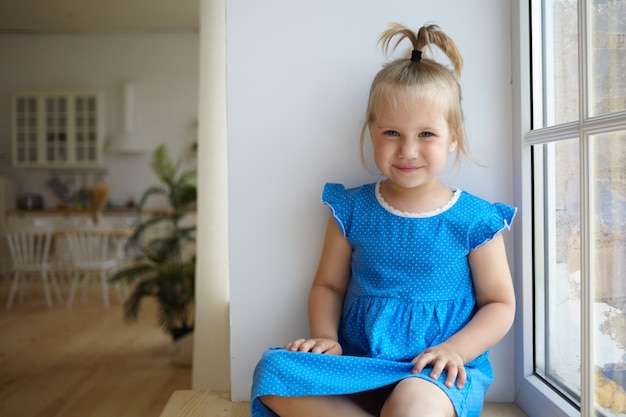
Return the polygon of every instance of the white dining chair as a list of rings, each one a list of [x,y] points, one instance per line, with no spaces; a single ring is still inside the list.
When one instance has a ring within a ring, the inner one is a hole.
[[[128,242],[136,223],[136,219],[134,218],[111,216],[112,217],[102,219],[99,225],[102,227],[108,228],[112,231],[125,232],[125,231],[129,233],[118,233],[110,235],[110,244],[114,251],[116,257],[118,261],[118,265],[122,267],[128,264],[135,254],[136,250],[133,248],[128,248]]]
[[[72,266],[72,258],[66,236],[68,232],[93,226],[92,222],[88,217],[80,215],[81,216],[63,216],[55,220],[55,238],[53,242],[54,249],[51,253],[51,257],[50,262],[54,265],[55,275],[62,288],[68,291],[71,284],[73,271]]]
[[[78,286],[88,287],[94,279],[100,282],[104,306],[108,308],[110,304],[109,295],[109,280],[111,275],[116,269],[118,265],[117,257],[111,247],[108,228],[95,226],[66,231],[66,238],[71,257],[71,280],[67,303],[67,307],[71,309]],[[118,297],[121,301],[122,297],[120,288],[116,285]]]
[[[61,290],[54,275],[52,265],[49,259],[54,227],[46,222],[14,230],[9,230],[6,235],[13,266],[13,281],[9,293],[6,308],[10,310],[13,304],[14,298],[18,290],[22,301],[31,281],[38,279],[42,281],[47,306],[52,308],[52,301],[49,287],[53,287],[60,302],[62,302]]]

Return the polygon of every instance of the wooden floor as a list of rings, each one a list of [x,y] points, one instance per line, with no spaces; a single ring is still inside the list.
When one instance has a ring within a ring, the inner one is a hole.
[[[154,303],[146,304],[137,323],[127,324],[123,321],[122,308],[112,292],[112,307],[108,310],[102,307],[102,299],[97,290],[87,295],[86,303],[78,296],[71,310],[55,302],[53,309],[46,308],[41,291],[32,289],[31,298],[21,303],[17,299],[11,311],[5,309],[8,291],[8,282],[0,279],[0,417],[158,417],[174,390],[191,389],[191,369],[172,365],[173,346],[168,336],[157,327]]]
[[[79,296],[70,310],[56,303],[52,309],[46,308],[41,291],[33,289],[30,300],[16,301],[11,312],[5,309],[8,290],[8,281],[0,279],[0,417],[159,417],[174,391],[191,390],[191,369],[175,366],[172,362],[173,346],[169,338],[156,325],[155,305],[150,302],[146,303],[137,323],[127,324],[123,321],[121,305],[116,300],[115,294],[111,293],[112,307],[104,309],[97,287],[84,302]],[[192,415],[216,417],[249,417],[249,403],[230,403],[228,392],[203,394],[202,410]],[[482,417],[524,417],[524,413],[512,404],[486,404]],[[197,405],[192,398],[186,406],[192,408]]]

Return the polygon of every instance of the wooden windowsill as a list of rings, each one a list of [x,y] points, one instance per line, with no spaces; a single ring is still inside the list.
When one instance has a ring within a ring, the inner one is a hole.
[[[160,416],[161,417],[250,417],[249,403],[245,402],[234,403],[230,401],[230,393],[227,391],[208,391],[178,390],[173,393]],[[509,403],[486,403],[481,416],[484,417],[526,417],[526,414],[521,411],[515,404]]]

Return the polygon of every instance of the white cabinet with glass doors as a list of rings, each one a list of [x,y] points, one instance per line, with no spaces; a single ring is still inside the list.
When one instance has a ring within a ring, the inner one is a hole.
[[[13,95],[12,104],[13,108],[12,119],[13,127],[12,146],[13,166],[28,167],[52,166],[56,167],[73,166],[96,166],[101,162],[102,130],[101,99],[97,91],[61,91],[59,92],[20,92]]]

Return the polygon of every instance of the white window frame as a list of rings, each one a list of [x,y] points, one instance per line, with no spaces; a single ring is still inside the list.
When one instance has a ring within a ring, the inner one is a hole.
[[[532,185],[531,146],[524,140],[525,136],[531,129],[531,112],[533,108],[531,104],[530,17],[530,0],[512,0],[512,50],[513,110],[514,190],[515,205],[520,209],[514,225],[515,233],[514,258],[512,266],[518,303],[515,325],[516,351],[516,402],[529,416],[546,417],[578,416],[579,412],[572,405],[546,386],[544,382],[534,375],[533,287],[532,218]]]
[[[581,230],[583,243],[589,242],[589,196],[592,192],[589,171],[590,167],[589,154],[584,147],[589,145],[588,136],[611,131],[626,130],[626,111],[606,116],[588,117],[587,90],[583,88],[579,93],[579,120],[574,122],[531,132],[531,112],[541,112],[540,103],[531,103],[531,88],[541,88],[541,83],[531,84],[531,25],[530,4],[537,8],[541,1],[527,0],[512,0],[512,51],[514,168],[515,172],[515,203],[521,210],[515,225],[515,241],[513,269],[518,299],[518,308],[515,328],[517,344],[516,356],[516,402],[531,417],[594,416],[593,369],[593,334],[590,330],[592,321],[592,291],[591,269],[587,259],[591,259],[591,248],[586,244],[582,244],[581,269],[581,282],[583,294],[588,296],[582,298],[581,336],[582,344],[581,348],[583,377],[581,383],[581,405],[580,410],[558,394],[541,379],[534,375],[533,282],[532,184],[531,145],[550,142],[561,139],[580,138],[581,150],[581,183]],[[586,81],[587,42],[579,42],[579,76]],[[590,2],[579,0],[579,15],[586,16]],[[579,21],[578,33],[587,35],[586,18]],[[532,47],[543,47],[540,41]],[[535,60],[532,65],[542,65]],[[536,35],[532,42],[538,42]]]

